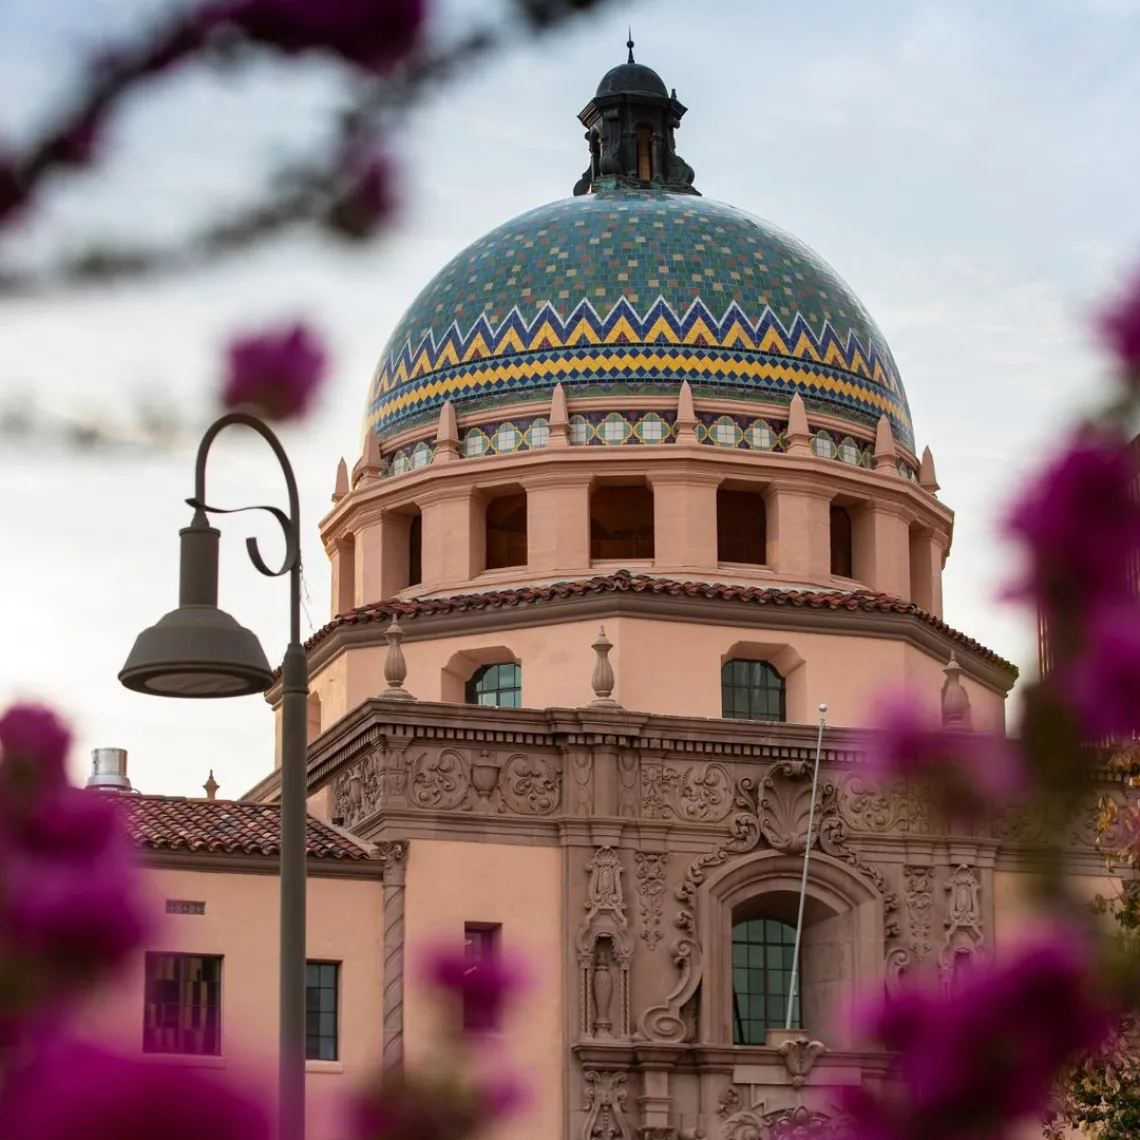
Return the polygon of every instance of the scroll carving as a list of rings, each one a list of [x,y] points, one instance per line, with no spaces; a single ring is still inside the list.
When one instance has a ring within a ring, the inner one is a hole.
[[[683,769],[661,764],[646,764],[642,770],[642,810],[644,817],[652,819],[676,819],[695,822],[719,822],[727,817],[733,807],[733,795],[731,778],[727,769],[719,763],[711,763],[701,767],[691,765]]]
[[[679,977],[661,1004],[647,1008],[638,1020],[638,1032],[647,1039],[667,1043],[683,1043],[692,1029],[683,1011],[699,988],[703,972],[702,949],[696,918],[696,898],[708,868],[722,866],[730,857],[751,852],[764,840],[771,849],[787,854],[802,854],[806,841],[861,872],[875,886],[883,900],[886,938],[898,937],[898,899],[881,872],[865,863],[847,844],[844,824],[839,814],[836,790],[831,782],[820,780],[811,836],[806,836],[811,796],[812,767],[804,760],[782,760],[772,764],[758,783],[746,777],[738,781],[728,842],[692,861],[674,895],[681,906],[673,922],[681,933],[671,951]]]
[[[801,1106],[764,1113],[762,1104],[751,1109],[738,1112],[726,1119],[720,1130],[721,1140],[850,1140],[853,1134],[850,1118],[842,1115],[831,1116]]]
[[[898,832],[913,834],[925,834],[929,832],[929,810],[920,789],[908,786],[885,788],[878,787],[862,773],[854,773],[844,778],[839,804],[839,811],[844,821],[852,831],[879,834]]]
[[[582,1133],[582,1140],[634,1140],[627,1116],[627,1075],[622,1071],[591,1070],[584,1072],[586,1120]]]
[[[467,764],[463,756],[455,750],[446,749],[436,753],[422,753],[412,762],[410,799],[417,807],[443,811],[454,810],[464,803],[471,785]]]
[[[646,943],[650,951],[654,950],[662,936],[660,929],[663,899],[666,889],[665,870],[668,859],[667,853],[652,853],[638,852],[636,856],[638,888],[641,920],[640,936]]]
[[[333,786],[333,816],[343,821],[342,826],[352,828],[378,810],[382,801],[382,784],[383,750],[377,747],[336,777]]]
[[[503,767],[500,782],[502,805],[500,810],[508,808],[521,815],[546,816],[556,811],[561,799],[561,773],[557,764],[544,757],[517,754],[508,758]]]

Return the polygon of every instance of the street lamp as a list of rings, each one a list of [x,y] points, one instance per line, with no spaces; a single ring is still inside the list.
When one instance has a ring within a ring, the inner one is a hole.
[[[300,639],[301,574],[299,500],[295,477],[281,442],[265,423],[251,415],[235,411],[221,417],[205,432],[196,457],[194,497],[186,501],[195,513],[189,526],[181,531],[179,607],[139,635],[118,679],[133,691],[159,696],[204,699],[243,696],[265,691],[272,682],[272,672],[257,637],[217,606],[219,531],[210,526],[207,515],[261,509],[275,516],[285,536],[285,555],[279,570],[264,563],[255,538],[246,539],[247,552],[257,570],[268,577],[290,576],[290,636],[282,668],[282,753],[281,758],[279,1132],[280,1140],[304,1140],[305,1122],[306,812],[307,784],[307,665]],[[206,505],[205,470],[210,447],[221,431],[233,424],[255,430],[272,448],[286,480],[289,513],[267,506],[223,510]]]

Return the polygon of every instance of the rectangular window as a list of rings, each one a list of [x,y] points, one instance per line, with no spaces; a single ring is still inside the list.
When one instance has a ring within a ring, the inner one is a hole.
[[[335,1061],[339,1059],[338,1039],[340,964],[336,962],[308,961],[306,965],[306,1060]]]
[[[143,1052],[207,1056],[221,1054],[220,1027],[221,1013],[220,990],[222,957],[218,956],[154,953],[146,953]]]
[[[495,957],[500,953],[501,939],[501,924],[477,923],[466,923],[464,929],[466,956],[473,961],[485,961]],[[482,1028],[482,1022],[477,1015],[465,1008],[463,1014],[464,1029]]]

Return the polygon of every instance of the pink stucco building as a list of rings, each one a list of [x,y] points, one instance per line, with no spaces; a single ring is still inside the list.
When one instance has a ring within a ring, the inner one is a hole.
[[[340,468],[321,532],[332,569],[331,621],[310,640],[310,945],[315,1011],[328,989],[335,1060],[312,1060],[309,1082],[347,1081],[371,1060],[426,1065],[439,1018],[411,964],[437,938],[466,939],[474,952],[517,949],[535,963],[537,991],[504,1029],[503,1046],[535,1083],[534,1108],[502,1129],[503,1140],[776,1140],[811,1119],[841,1136],[834,1087],[879,1080],[885,1062],[851,1040],[846,997],[921,967],[948,977],[963,961],[997,952],[1022,921],[1017,882],[1040,835],[1011,813],[981,834],[945,834],[915,792],[876,787],[861,768],[874,696],[900,686],[959,726],[1002,730],[1015,667],[943,621],[941,578],[954,530],[929,450],[918,447],[900,374],[879,328],[835,272],[789,234],[700,194],[674,140],[687,108],[631,51],[580,112],[590,163],[570,197],[511,220],[461,253],[415,298],[382,354],[369,390],[361,456]],[[239,803],[138,801],[135,827],[154,869],[156,899],[203,903],[205,912],[172,914],[164,951],[191,957],[149,967],[123,1005],[124,1028],[138,1037],[159,970],[176,972],[174,1023],[213,985],[224,1046],[256,1037],[270,1050],[276,1030],[274,824],[278,777],[272,772]],[[785,1032],[791,957],[805,844],[810,847],[800,992]],[[1101,871],[1090,817],[1071,828],[1076,869],[1093,880]],[[820,704],[827,706],[815,826],[806,834]]]

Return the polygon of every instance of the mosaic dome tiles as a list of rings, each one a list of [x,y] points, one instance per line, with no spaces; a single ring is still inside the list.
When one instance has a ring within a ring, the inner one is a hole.
[[[808,409],[844,418],[866,431],[885,413],[898,440],[913,451],[913,434],[906,396],[884,337],[855,296],[827,265],[795,238],[734,208],[697,196],[616,187],[540,207],[498,228],[460,253],[425,288],[402,319],[380,359],[368,402],[367,424],[383,438],[433,421],[448,398],[461,414],[490,408],[501,423],[504,406],[547,399],[560,381],[568,396],[630,396],[632,411],[639,395],[675,395],[686,378],[697,397],[750,398],[767,405],[785,405],[798,390]]]

